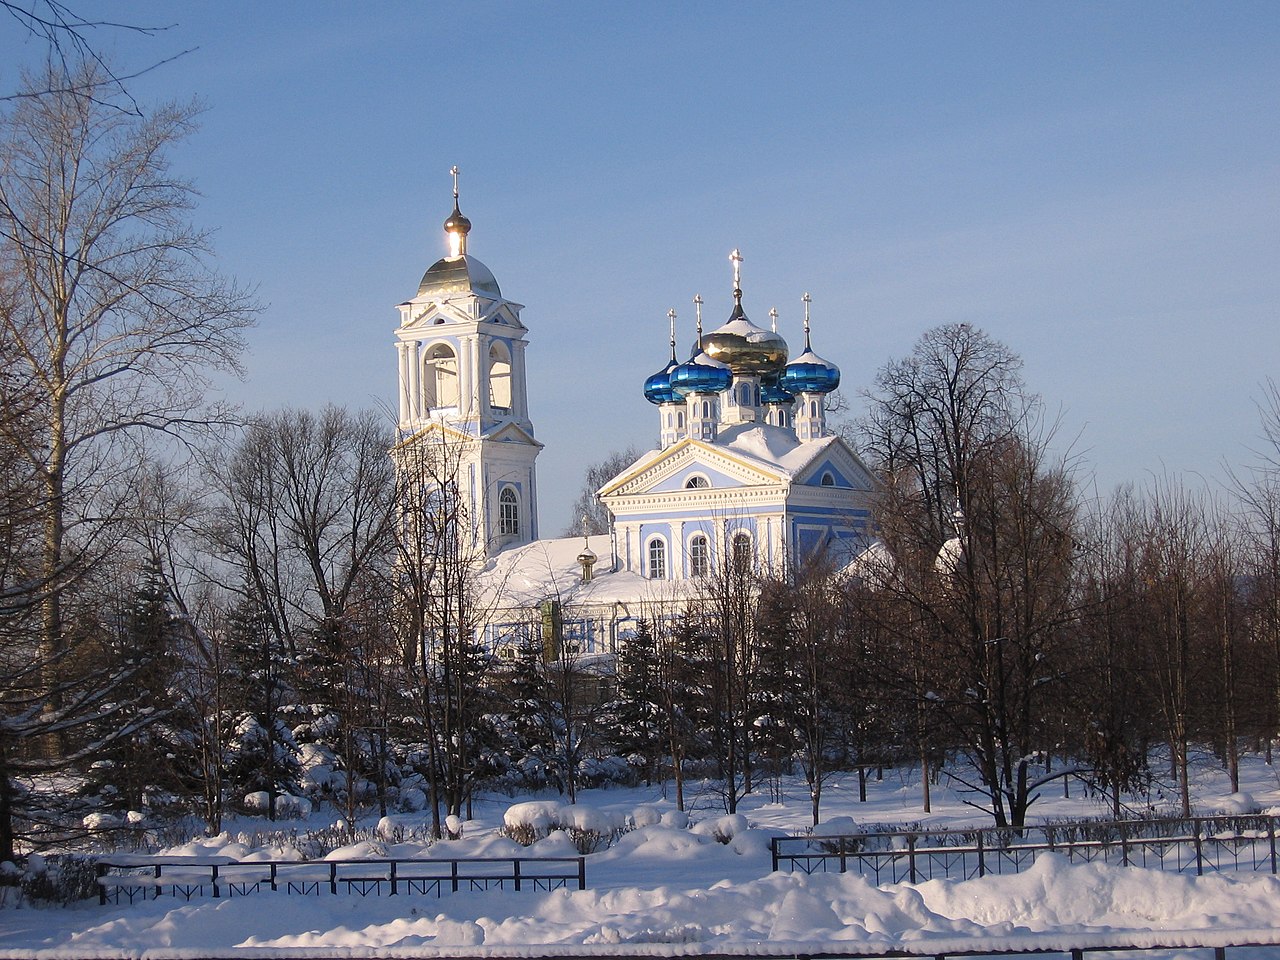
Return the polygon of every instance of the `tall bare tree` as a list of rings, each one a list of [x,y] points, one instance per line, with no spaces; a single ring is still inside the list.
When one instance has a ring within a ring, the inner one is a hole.
[[[26,81],[45,95],[20,100],[4,118],[0,138],[0,270],[11,285],[0,320],[0,332],[15,366],[13,376],[32,400],[29,435],[12,438],[39,483],[43,530],[40,578],[44,586],[41,655],[53,659],[63,647],[62,595],[75,572],[92,563],[112,537],[122,508],[119,493],[140,462],[139,449],[148,434],[181,434],[226,416],[205,403],[212,371],[237,371],[242,332],[255,312],[249,295],[208,268],[208,235],[190,224],[195,189],[172,173],[167,154],[194,129],[194,106],[165,104],[144,120],[76,92],[101,76],[92,62],[64,76],[56,66]]]
[[[869,448],[885,479],[876,516],[896,570],[881,579],[880,603],[871,607],[884,625],[904,632],[915,655],[903,684],[941,716],[953,743],[970,755],[980,779],[971,786],[984,796],[998,825],[1020,826],[1045,777],[1032,773],[1033,761],[1054,744],[1045,724],[1046,704],[1065,680],[1063,652],[1075,614],[1072,586],[1077,500],[1068,468],[1050,455],[1047,438],[1037,427],[1038,402],[1022,385],[1019,360],[1007,347],[968,325],[951,325],[926,332],[907,359],[892,362],[879,374],[865,426]]]

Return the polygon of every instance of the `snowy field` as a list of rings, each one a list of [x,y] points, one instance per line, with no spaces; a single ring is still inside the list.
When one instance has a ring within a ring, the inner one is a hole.
[[[724,812],[695,788],[691,827],[685,827],[659,787],[583,792],[581,816],[602,823],[630,817],[647,824],[624,835],[611,849],[587,857],[587,890],[544,893],[497,891],[427,897],[289,896],[282,892],[188,903],[166,899],[130,905],[0,909],[0,957],[425,956],[566,956],[619,954],[657,956],[737,953],[782,956],[798,953],[911,949],[930,954],[967,950],[1102,945],[1168,945],[1280,940],[1280,879],[1267,875],[1187,877],[1129,868],[1069,864],[1049,853],[1022,875],[875,887],[857,876],[770,874],[769,837],[806,827],[808,804],[802,783],[788,781],[782,803],[769,802],[768,791],[748,799],[741,808],[751,826],[723,845],[710,834]],[[990,823],[945,785],[935,789],[933,815],[921,816],[919,783],[888,772],[861,805],[854,776],[830,783],[824,802],[825,817],[851,817],[862,823],[920,822],[932,827]],[[460,839],[427,847],[414,843],[360,844],[334,856],[444,857],[574,855],[569,838],[557,832],[526,849],[497,834],[513,799],[488,797]],[[248,845],[261,821],[233,822],[224,836],[167,851],[272,860],[281,853]],[[1047,796],[1032,808],[1037,820],[1103,815],[1106,810],[1073,787],[1073,797]],[[1246,765],[1243,788],[1263,810],[1280,807],[1280,782],[1273,770],[1255,758]],[[1196,777],[1197,814],[1232,807],[1225,778],[1205,764]],[[316,811],[300,828],[332,824],[335,811]],[[1230,952],[1229,957],[1280,956],[1279,948]],[[397,818],[410,829],[422,821],[409,816]]]

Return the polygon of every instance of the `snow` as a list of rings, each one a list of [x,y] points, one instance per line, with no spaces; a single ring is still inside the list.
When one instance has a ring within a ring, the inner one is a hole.
[[[576,807],[554,799],[481,798],[475,820],[449,824],[466,838],[434,844],[355,842],[330,857],[573,856],[573,841],[559,829],[526,849],[499,834],[501,826],[573,824],[585,830],[632,825],[609,849],[587,857],[587,890],[463,892],[436,897],[290,896],[282,892],[184,902],[167,898],[128,906],[0,909],[0,958],[171,955],[180,950],[200,957],[341,956],[485,956],[690,955],[733,952],[761,956],[856,950],[870,952],[908,949],[926,954],[1007,949],[1280,942],[1274,920],[1280,901],[1280,878],[1248,873],[1198,877],[1095,864],[1070,864],[1059,854],[1045,853],[1023,874],[878,886],[856,875],[770,873],[769,838],[804,828],[810,807],[803,782],[784,779],[779,797],[763,790],[732,817],[713,807],[713,784],[687,783],[692,813],[677,811],[661,787],[586,791]],[[893,820],[937,828],[982,822],[944,782],[934,788],[934,813],[921,815],[919,783],[908,773],[892,772],[882,782],[871,781],[869,803],[858,803],[856,776],[835,777],[824,791],[824,834]],[[1257,758],[1249,758],[1241,797],[1233,796],[1220,773],[1207,765],[1197,773],[1197,804],[1202,813],[1239,804],[1280,805],[1276,775]],[[217,836],[167,850],[168,857],[268,858],[268,850],[248,845],[255,821],[245,820]],[[1074,797],[1046,797],[1033,811],[1048,818],[1103,815],[1103,804],[1076,789]],[[422,814],[402,813],[366,821],[388,838],[397,824],[421,828]],[[332,826],[333,811],[314,812],[305,827]]]

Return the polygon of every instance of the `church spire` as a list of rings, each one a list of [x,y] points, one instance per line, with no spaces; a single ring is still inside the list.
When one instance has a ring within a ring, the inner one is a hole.
[[[460,212],[458,180],[460,171],[457,165],[453,165],[450,171],[453,178],[453,192],[454,206],[451,214],[444,223],[444,228],[449,241],[450,251],[449,257],[455,258],[466,254],[466,239],[471,227],[471,222]]]

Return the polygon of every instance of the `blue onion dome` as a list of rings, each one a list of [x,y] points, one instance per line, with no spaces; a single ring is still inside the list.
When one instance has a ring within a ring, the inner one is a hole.
[[[673,358],[661,371],[650,376],[644,383],[644,396],[650,402],[657,405],[679,401],[681,397],[671,386],[671,375],[678,365]]]
[[[747,318],[741,306],[740,295],[736,295],[733,313],[725,324],[703,338],[703,348],[709,356],[727,365],[734,375],[767,375],[780,373],[787,362],[788,348],[785,340],[777,333],[759,327]]]
[[[808,346],[802,354],[786,366],[779,380],[780,386],[789,393],[829,393],[837,388],[840,382],[840,371],[836,365],[820,357]]]
[[[670,389],[682,398],[690,393],[703,394],[712,394],[721,392],[731,385],[733,376],[729,367],[703,352],[674,368],[669,375]]]
[[[761,382],[761,402],[765,404],[779,404],[788,405],[794,402],[795,397],[781,386],[778,377],[770,377]]]

